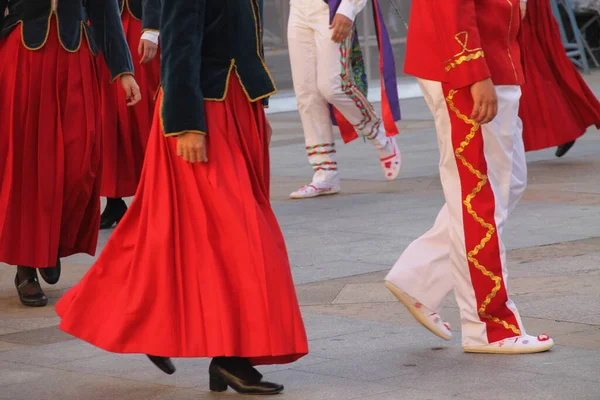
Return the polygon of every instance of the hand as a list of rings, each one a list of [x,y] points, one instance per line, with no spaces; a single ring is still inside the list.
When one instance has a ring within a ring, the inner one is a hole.
[[[336,43],[340,43],[343,41],[351,34],[353,26],[353,21],[349,18],[342,14],[336,14],[334,17],[329,29],[333,29],[332,41]]]
[[[187,132],[178,136],[177,149],[177,155],[181,157],[186,161],[191,163],[200,162],[208,162],[206,147],[206,137],[205,135],[192,132]]]
[[[140,89],[136,81],[132,75],[122,75],[120,78],[120,82],[123,89],[125,91],[127,103],[128,106],[132,106],[138,103],[142,99]]]
[[[524,19],[526,15],[527,11],[527,2],[525,1],[520,1],[521,18]]]
[[[158,49],[158,45],[150,41],[145,39],[141,39],[138,48],[138,53],[141,58],[141,64],[147,63],[153,60],[157,53]]]
[[[498,108],[498,102],[495,88],[490,78],[474,83],[470,88],[474,104],[474,107],[471,115],[471,119],[480,124],[485,124],[493,120],[497,114]]]
[[[269,121],[267,119],[266,124],[267,124],[266,128],[266,131],[268,139],[268,143],[270,146],[271,142],[272,134],[273,132],[272,127]]]

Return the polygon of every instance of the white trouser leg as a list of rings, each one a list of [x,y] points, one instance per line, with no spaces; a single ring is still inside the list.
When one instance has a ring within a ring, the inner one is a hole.
[[[444,298],[453,286],[452,271],[455,279],[454,285],[463,323],[463,345],[485,344],[488,340],[486,325],[479,316],[478,309],[485,299],[476,299],[470,274],[476,276],[476,286],[485,287],[490,283],[481,280],[480,271],[469,266],[465,254],[465,235],[463,225],[463,196],[461,192],[461,182],[454,152],[456,146],[451,142],[452,122],[441,84],[428,81],[420,81],[427,102],[435,118],[440,150],[440,174],[447,203],[439,213],[433,228],[408,247],[385,279],[432,310],[438,310]],[[517,115],[520,92],[519,87],[498,87],[499,114],[493,122],[483,127],[483,149],[487,163],[489,180],[495,202],[493,216],[497,231],[501,233],[508,213],[512,211],[524,191],[526,183],[526,168],[520,122]],[[498,257],[485,258],[500,268],[497,276],[502,278],[500,293],[506,293],[505,281],[506,275],[505,250],[501,240],[497,240],[498,246]],[[518,327],[522,326],[518,313],[512,302],[506,297],[506,304],[487,306],[516,319]],[[515,336],[511,330],[505,334]],[[494,332],[493,337],[504,334]]]
[[[352,124],[357,132],[368,139],[376,148],[381,149],[388,143],[385,130],[381,119],[375,112],[372,105],[354,84],[353,73],[350,62],[351,54],[351,37],[340,44],[331,41],[332,31],[329,27],[329,7],[321,0],[312,0],[314,4],[315,14],[311,25],[315,31],[317,51],[317,83],[319,91],[328,102],[337,108],[342,115]]]
[[[317,33],[314,29],[314,20],[320,18],[323,8],[327,11],[327,6],[322,0],[316,8],[312,0],[292,0],[290,4],[290,15],[288,23],[288,40],[293,82],[304,132],[306,148],[308,155],[309,161],[315,172],[312,183],[320,183],[325,182],[339,184],[333,129],[327,100],[319,92],[317,81],[317,48],[316,37]]]
[[[445,298],[453,288],[453,281],[450,263],[450,240],[448,232],[449,217],[447,205],[445,203],[437,216],[433,227],[419,238],[410,244],[387,275],[386,280],[391,282],[405,293],[418,300],[431,310],[439,311]],[[508,215],[510,215],[518,203],[525,190],[527,182],[527,167],[522,136],[522,121],[518,119],[514,132],[513,149],[512,153],[513,159],[508,206]],[[493,152],[493,140],[488,140],[483,144],[487,146],[486,153]],[[434,105],[430,96],[425,95],[425,99],[432,113],[434,112]],[[503,224],[498,228],[501,237]],[[497,182],[496,186],[502,186],[501,182]],[[490,173],[491,181],[494,175]]]

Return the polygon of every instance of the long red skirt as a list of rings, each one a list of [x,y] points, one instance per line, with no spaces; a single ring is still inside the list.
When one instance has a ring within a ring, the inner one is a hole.
[[[3,125],[0,131],[0,261],[10,264],[41,268],[55,265],[59,249],[61,258],[77,253],[94,254],[97,242],[100,208],[99,198],[101,162],[101,133],[100,120],[97,116],[99,93],[94,57],[84,39],[78,52],[70,53],[63,49],[58,39],[56,22],[54,18],[50,25],[49,37],[44,47],[36,51],[26,50],[21,41],[21,27],[17,27],[11,34],[0,41],[0,115]]]
[[[102,58],[98,57],[97,61],[100,79],[102,99],[103,147],[103,165],[101,195],[112,198],[133,196],[138,186],[148,139],[152,123],[155,103],[155,97],[160,81],[160,58],[159,54],[150,63],[140,64],[138,48],[142,32],[141,22],[131,16],[129,10],[124,10],[122,17],[123,28],[126,34],[135,68],[135,77],[140,87],[142,98],[141,102],[132,107],[127,106],[124,93],[119,82],[111,83],[111,75]]]
[[[553,147],[572,141],[584,134],[589,126],[595,125],[600,129],[600,104],[566,54],[562,43],[558,26],[552,13],[549,0],[529,0],[527,13],[522,26],[521,42],[526,79],[526,83],[522,88],[523,92],[520,109],[520,116],[523,121],[523,133],[526,152]]]
[[[232,75],[228,94],[225,102],[206,102],[206,110],[209,138],[207,164],[189,164],[176,155],[177,138],[165,138],[160,127],[159,110],[156,111],[139,188],[128,212],[115,230],[98,260],[81,281],[58,302],[56,309],[62,320],[60,329],[108,351],[120,353],[141,353],[173,357],[199,357],[236,356],[250,358],[254,364],[290,363],[308,353],[307,341],[293,283],[284,240],[269,201],[269,162],[264,111],[259,103],[249,103],[236,77]]]

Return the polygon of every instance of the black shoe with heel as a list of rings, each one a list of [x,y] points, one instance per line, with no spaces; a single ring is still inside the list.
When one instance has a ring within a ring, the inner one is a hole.
[[[210,382],[210,390],[214,392],[224,392],[230,387],[237,392],[241,394],[252,395],[273,395],[281,393],[284,389],[283,385],[262,381],[262,376],[250,363],[247,359],[232,357],[220,357],[212,360],[209,368]]]
[[[125,214],[127,210],[127,206],[125,202],[120,198],[107,198],[107,204],[101,216],[100,225],[100,230],[109,229],[114,225],[119,223]]]
[[[20,281],[18,274],[15,277],[15,286],[17,290],[19,298],[21,302],[24,306],[31,307],[43,307],[47,305],[48,299],[40,286],[39,281],[36,275],[22,281]],[[31,285],[35,289],[34,293],[28,294],[24,294],[23,291],[26,287]]]
[[[176,369],[172,362],[170,358],[157,356],[147,355],[151,362],[156,366],[162,371],[169,375],[175,374],[176,370]]]
[[[40,275],[45,282],[51,285],[58,283],[61,275],[61,262],[59,257],[55,266],[46,268],[38,268]]]
[[[557,147],[556,154],[555,152],[556,157],[562,157],[572,148],[575,143],[575,141],[572,141],[561,145]]]

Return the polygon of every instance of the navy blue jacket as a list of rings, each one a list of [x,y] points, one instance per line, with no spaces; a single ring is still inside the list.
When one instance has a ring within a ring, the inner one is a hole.
[[[79,49],[83,35],[87,37],[90,48],[95,55],[100,48],[113,78],[125,73],[133,73],[134,69],[129,49],[122,26],[117,0],[58,0],[56,15],[59,26],[61,44],[67,51],[75,51]],[[38,50],[45,44],[48,34],[50,21],[53,15],[51,8],[51,0],[0,0],[0,10],[4,11],[8,6],[8,15],[4,17],[4,12],[0,13],[0,38],[7,36],[16,27],[22,23],[24,45],[31,50]]]
[[[161,0],[119,0],[119,5],[122,14],[126,8],[134,18],[142,22],[142,31],[151,30],[159,31]]]
[[[225,99],[228,79],[231,73],[237,73],[250,102],[263,101],[276,91],[275,84],[264,62],[262,36],[262,0],[169,0],[163,2],[161,24],[162,67],[163,100],[161,108],[163,128],[166,135],[178,135],[185,131],[206,132],[206,127],[204,101],[221,101]]]

